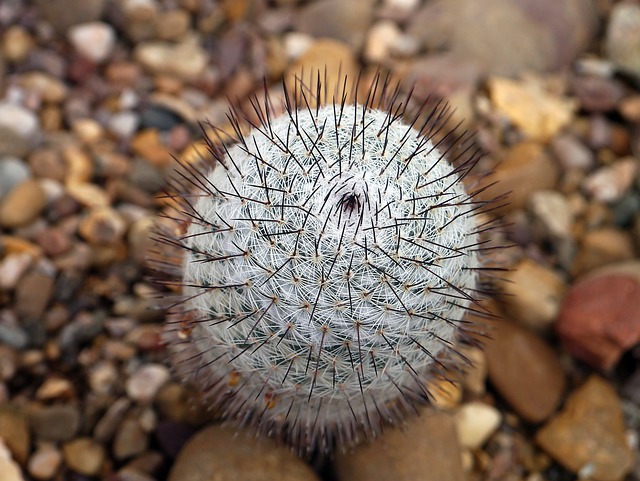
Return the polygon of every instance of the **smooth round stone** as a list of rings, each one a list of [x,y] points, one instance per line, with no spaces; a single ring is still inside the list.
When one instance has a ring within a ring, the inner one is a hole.
[[[8,447],[14,459],[21,463],[25,462],[29,453],[30,439],[30,433],[28,427],[27,419],[23,412],[13,406],[5,405],[0,405],[0,437]]]
[[[125,387],[128,397],[133,400],[143,403],[147,403],[153,401],[160,388],[168,381],[170,376],[169,371],[164,365],[156,364],[146,364],[136,371],[126,382]]]
[[[46,204],[46,196],[39,182],[33,179],[27,179],[19,184],[7,194],[0,203],[0,226],[7,228],[16,228],[27,224],[36,219]]]
[[[58,470],[62,462],[62,453],[52,444],[45,443],[39,446],[29,459],[27,467],[30,475],[37,480],[47,480],[52,478]]]
[[[96,63],[100,63],[107,59],[111,53],[116,43],[116,33],[111,25],[101,22],[90,22],[71,27],[68,32],[68,37],[71,43],[77,52],[83,56]]]
[[[214,425],[204,429],[191,438],[182,449],[175,462],[168,477],[168,481],[319,481],[319,479],[311,467],[284,447],[278,447],[272,440],[266,439],[257,440],[248,433],[243,432],[237,433],[234,428]]]
[[[105,461],[106,454],[103,446],[90,438],[78,438],[63,445],[63,454],[65,463],[70,469],[80,474],[88,476],[95,476],[99,474]]]
[[[559,405],[566,383],[564,371],[556,354],[543,339],[527,329],[509,321],[497,321],[490,325],[492,339],[486,342],[485,351],[487,356],[489,379],[498,392],[523,419],[529,422],[541,422],[553,413]]]
[[[458,436],[462,446],[472,449],[479,449],[499,427],[502,420],[502,414],[494,407],[481,402],[472,402],[463,405],[456,414],[456,420]]]
[[[457,436],[456,427],[453,415],[442,412],[432,412],[424,411],[419,417],[408,419],[406,425],[398,428],[389,428],[381,437],[356,447],[353,451],[336,455],[335,468],[338,481],[462,481],[466,479],[462,469],[461,451]]]
[[[30,177],[30,171],[26,164],[21,160],[14,157],[7,157],[0,159],[0,200],[6,196],[14,187]]]
[[[640,342],[640,304],[638,300],[640,296],[640,262],[629,261],[600,268],[579,279],[570,288],[563,301],[558,319],[555,326],[564,346],[571,354],[598,369],[607,370],[615,366],[625,351]]]
[[[0,104],[0,155],[6,155],[20,157],[25,156],[40,138],[40,123],[37,116],[30,110],[18,105],[5,102]]]

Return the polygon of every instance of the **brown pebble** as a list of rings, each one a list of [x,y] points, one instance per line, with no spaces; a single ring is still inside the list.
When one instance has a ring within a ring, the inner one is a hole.
[[[36,239],[46,255],[52,257],[65,253],[71,248],[72,242],[68,235],[62,230],[63,229],[53,228],[47,228],[41,231],[37,234]]]
[[[110,208],[103,207],[91,209],[86,217],[84,217],[79,226],[79,234],[92,245],[107,246],[112,245],[118,242],[123,238],[126,228],[125,222],[117,211]]]
[[[536,433],[537,443],[557,461],[570,471],[583,477],[597,481],[619,481],[632,469],[634,456],[626,441],[626,432],[620,400],[612,386],[600,377],[594,375],[584,384],[572,393],[561,412]]]
[[[614,367],[624,352],[632,347],[640,341],[640,263],[636,262],[625,262],[604,267],[592,272],[576,281],[569,289],[562,304],[556,328],[565,348],[573,355],[596,368],[607,370]]]
[[[26,461],[29,453],[30,445],[30,433],[27,418],[21,410],[13,406],[4,404],[0,406],[0,439],[4,441],[11,452],[11,455],[21,464]]]
[[[63,454],[66,465],[72,470],[80,474],[88,476],[95,476],[99,474],[104,464],[106,455],[103,446],[90,438],[78,438],[63,445]]]
[[[144,159],[153,165],[160,166],[165,166],[171,162],[172,158],[168,149],[162,142],[160,138],[160,134],[157,129],[149,128],[142,131],[135,135],[131,143],[131,148],[134,154]]]
[[[499,208],[495,211],[501,213],[513,210],[525,208],[532,193],[541,190],[553,189],[556,184],[559,172],[556,164],[546,152],[544,146],[538,143],[528,141],[516,144],[508,150],[496,169],[482,184],[488,186],[496,182],[480,194],[481,199],[489,200],[508,193],[505,206]]]
[[[587,232],[581,240],[578,252],[575,258],[572,272],[574,276],[579,276],[602,266],[618,262],[631,260],[635,257],[633,243],[632,239],[629,233],[618,229],[605,227]]]
[[[57,150],[50,148],[40,148],[33,151],[28,158],[29,166],[35,177],[41,177],[61,181],[65,178],[66,172],[66,167],[62,157]]]
[[[143,453],[147,449],[148,443],[148,438],[146,433],[143,429],[138,419],[132,417],[128,417],[123,420],[116,433],[112,449],[115,457],[119,460],[127,459]]]
[[[460,446],[458,440],[454,416],[450,414],[424,411],[419,417],[409,419],[405,427],[393,429],[389,428],[383,435],[367,444],[356,447],[353,451],[337,455],[335,465],[338,481],[416,481],[461,481],[466,478],[462,470]]]
[[[0,203],[0,227],[9,228],[14,228],[26,225],[36,219],[46,205],[46,199],[44,191],[39,182],[33,179],[27,179],[16,186],[8,193]]]
[[[563,368],[553,350],[543,339],[527,329],[509,321],[497,321],[491,324],[491,340],[486,342],[485,351],[487,359],[489,379],[497,391],[522,418],[529,422],[540,422],[552,414],[558,406],[565,387],[565,376]]]
[[[306,481],[318,481],[318,477],[309,465],[293,454],[287,448],[277,446],[274,441],[267,439],[257,440],[251,433],[239,432],[230,427],[210,426],[200,431],[187,442],[180,452],[169,474],[168,481],[209,481],[213,479],[217,481]]]
[[[37,265],[21,278],[16,288],[15,297],[15,307],[16,313],[26,319],[40,319],[44,313],[52,294],[55,277],[55,273],[49,264],[41,263],[43,264]]]
[[[509,318],[537,331],[544,331],[551,327],[557,316],[562,298],[566,289],[565,281],[553,270],[543,266],[529,259],[524,259],[504,275],[506,282],[499,284],[504,295],[504,307]]]

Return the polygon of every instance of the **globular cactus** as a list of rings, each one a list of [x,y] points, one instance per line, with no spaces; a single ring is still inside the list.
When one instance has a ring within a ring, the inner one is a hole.
[[[209,136],[209,147],[217,162],[209,172],[193,166],[184,176],[192,191],[179,197],[190,222],[184,234],[165,240],[183,250],[181,286],[185,297],[176,303],[169,329],[176,340],[170,344],[178,371],[201,387],[224,417],[286,441],[300,452],[325,451],[379,435],[386,423],[394,424],[429,399],[430,380],[442,375],[457,356],[456,344],[472,328],[465,319],[465,312],[477,309],[483,243],[477,215],[488,207],[465,188],[462,182],[478,159],[477,151],[463,146],[465,137],[446,130],[447,108],[427,103],[406,121],[409,98],[399,101],[398,91],[376,82],[363,103],[347,104],[345,93],[334,103],[322,105],[319,87],[315,96],[303,89],[285,97],[284,114],[276,116],[268,98],[264,107],[255,107],[253,129],[243,136],[237,115],[229,118],[236,131],[234,146]]]

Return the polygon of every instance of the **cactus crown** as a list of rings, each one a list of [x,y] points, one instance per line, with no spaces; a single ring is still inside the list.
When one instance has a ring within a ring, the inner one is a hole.
[[[191,224],[183,235],[169,241],[184,250],[181,282],[185,295],[169,329],[180,339],[172,343],[176,366],[190,379],[200,384],[227,418],[257,427],[259,431],[283,439],[301,451],[330,451],[337,444],[344,446],[379,434],[385,422],[395,423],[429,397],[428,383],[456,353],[455,345],[467,328],[464,317],[477,301],[480,244],[476,214],[487,205],[466,191],[462,180],[477,161],[476,151],[460,148],[460,135],[444,149],[445,140],[454,136],[453,130],[443,134],[447,108],[423,106],[409,123],[402,120],[409,99],[400,102],[384,88],[375,109],[373,89],[365,102],[348,105],[344,94],[341,102],[321,106],[319,91],[313,103],[286,96],[284,114],[275,117],[269,101],[256,111],[261,121],[244,137],[235,116],[231,117],[237,133],[234,146],[207,139],[217,162],[209,172],[192,167],[189,181],[196,192],[184,198]]]

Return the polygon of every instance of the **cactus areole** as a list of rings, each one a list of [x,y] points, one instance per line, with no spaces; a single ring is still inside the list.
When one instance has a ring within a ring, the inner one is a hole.
[[[295,105],[288,99],[283,115],[274,116],[268,107],[260,112],[262,122],[230,146],[211,148],[218,161],[210,171],[192,170],[191,193],[185,197],[190,219],[188,229],[172,243],[184,249],[181,283],[184,295],[169,326],[177,340],[170,345],[178,371],[202,388],[224,417],[286,442],[302,453],[325,452],[379,435],[385,424],[397,422],[429,399],[429,385],[457,353],[455,346],[466,330],[465,311],[472,309],[477,297],[480,246],[477,214],[486,205],[465,190],[462,180],[478,159],[474,151],[440,146],[435,139],[444,127],[446,108],[425,107],[408,122],[401,117],[407,105],[394,99],[385,109],[373,108],[371,102],[348,104],[343,101],[323,106]],[[440,139],[456,135],[445,131]]]

